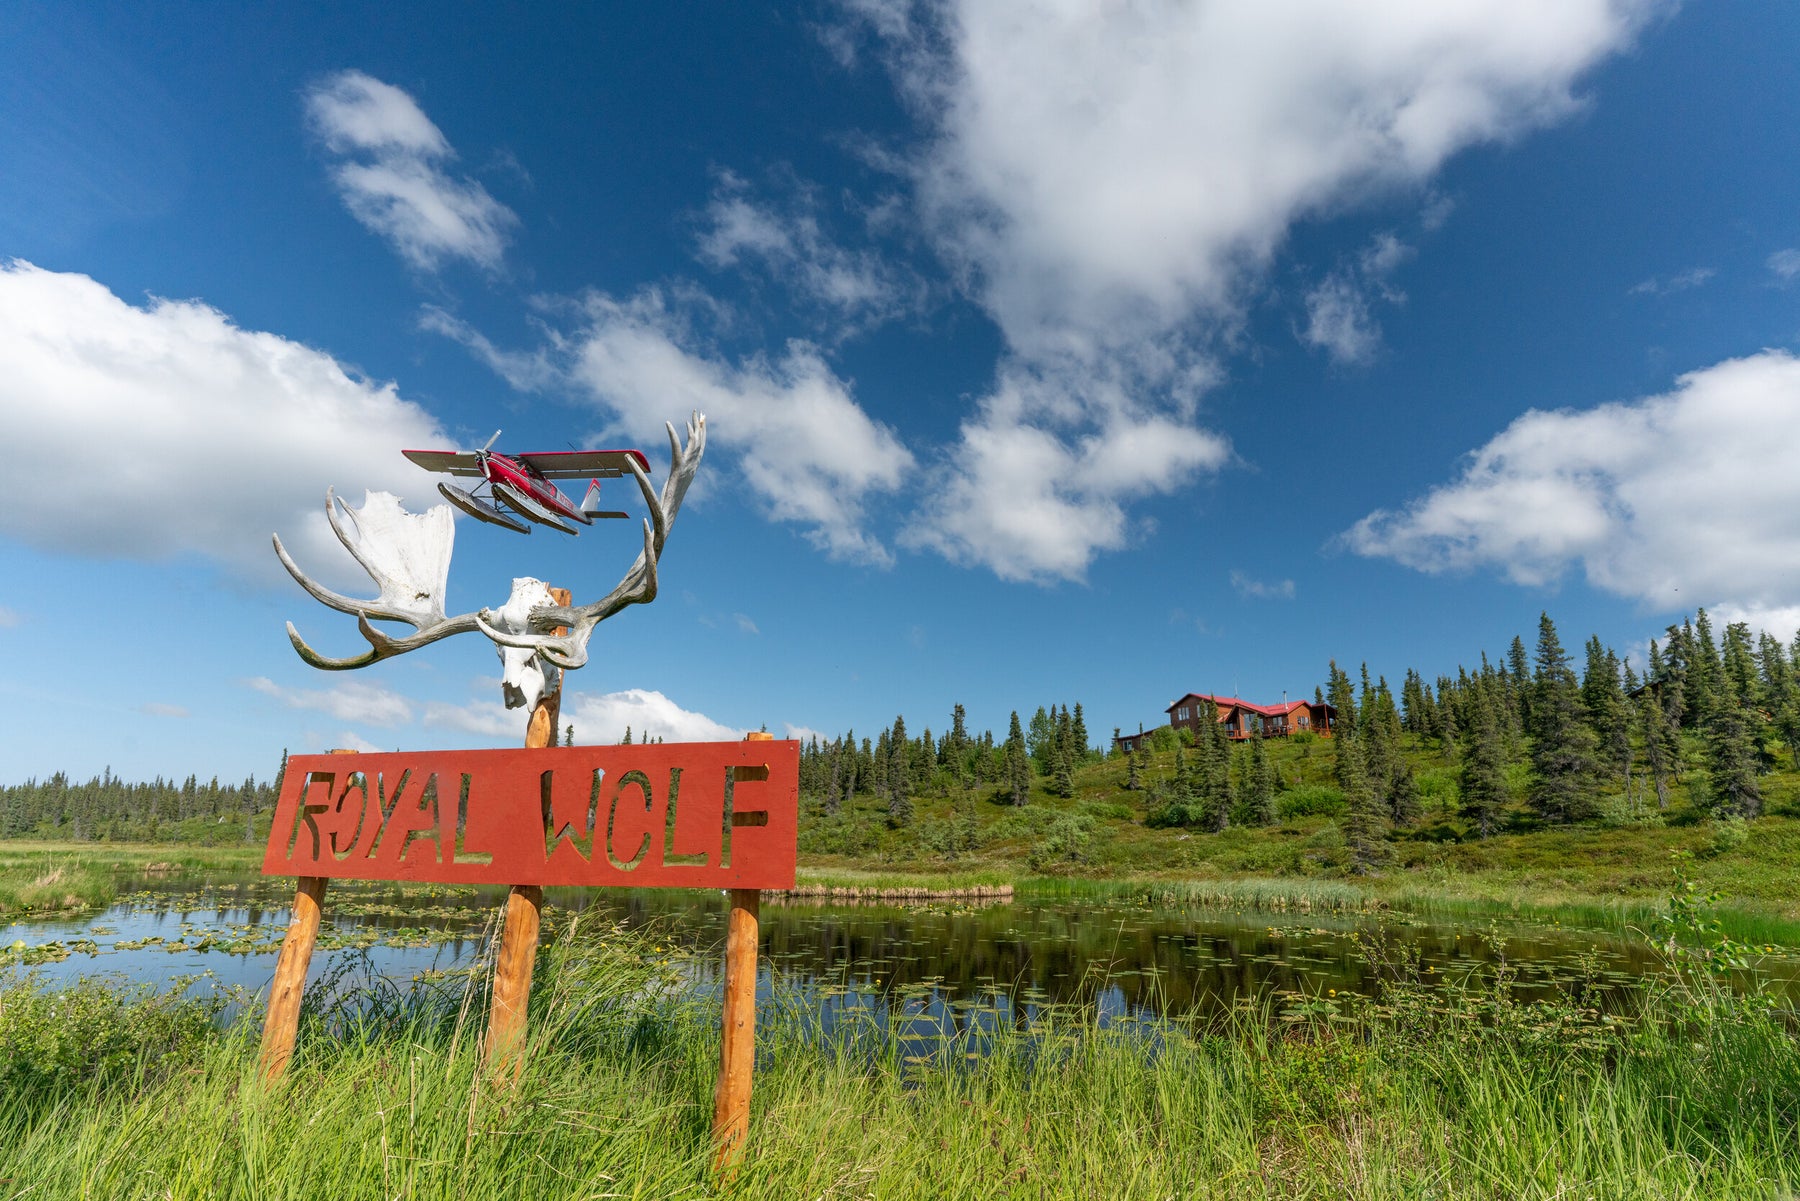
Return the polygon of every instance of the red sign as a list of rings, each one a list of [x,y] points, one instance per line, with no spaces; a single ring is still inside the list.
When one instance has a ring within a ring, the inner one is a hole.
[[[790,889],[795,881],[799,744],[792,740],[297,756],[289,757],[263,867],[263,874],[473,884]]]

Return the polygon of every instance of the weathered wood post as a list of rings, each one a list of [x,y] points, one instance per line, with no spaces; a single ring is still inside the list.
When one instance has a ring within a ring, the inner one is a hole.
[[[293,1053],[305,981],[316,944],[322,916],[322,903],[327,884],[326,877],[303,876],[297,878],[295,900],[271,985],[260,1054],[260,1070],[265,1080],[274,1081],[284,1073]],[[332,750],[330,754],[356,754],[355,750]]]
[[[759,889],[728,889],[729,906],[724,966],[721,1059],[715,1092],[712,1130],[716,1148],[714,1170],[727,1170],[737,1159],[747,1134],[755,1047],[755,1004],[759,935]],[[745,741],[769,741],[774,736],[765,732],[751,732]]]
[[[504,915],[483,1053],[491,1073],[497,1077],[509,1074],[516,1078],[524,1065],[523,1048],[532,980],[540,934],[543,888],[536,885],[515,885],[510,888]],[[529,718],[524,745],[528,750],[555,746],[559,727],[562,672],[558,671],[555,689],[546,688]],[[571,603],[571,591],[552,587],[549,591],[556,605],[567,606]],[[567,633],[559,626],[556,634]]]

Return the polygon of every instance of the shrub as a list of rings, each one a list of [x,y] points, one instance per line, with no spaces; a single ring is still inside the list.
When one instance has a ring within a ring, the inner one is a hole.
[[[1044,872],[1058,867],[1085,862],[1089,854],[1094,823],[1091,818],[1065,813],[1049,824],[1042,837],[1028,852],[1027,861],[1033,871]]]
[[[1276,815],[1284,819],[1302,816],[1340,816],[1348,812],[1347,799],[1340,789],[1326,785],[1310,785],[1284,791],[1275,798]]]
[[[187,993],[194,978],[177,978],[170,989],[158,993],[147,985],[122,988],[104,979],[85,978],[60,991],[45,991],[31,978],[8,984],[0,994],[0,1092],[65,1091],[89,1082],[161,1076],[197,1061],[219,1015],[235,998],[234,991],[216,990],[205,998]]]

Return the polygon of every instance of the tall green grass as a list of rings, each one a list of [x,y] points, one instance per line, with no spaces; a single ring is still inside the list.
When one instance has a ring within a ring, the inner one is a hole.
[[[260,866],[261,848],[0,841],[0,914],[27,915],[65,912],[104,907],[115,900],[122,885],[128,888],[151,875],[215,872],[253,872]]]
[[[113,1046],[111,1056],[73,1056],[70,1040],[49,1037],[70,1001],[15,980],[0,996],[0,1197],[93,1198],[1040,1198],[1700,1198],[1789,1197],[1800,1184],[1800,1046],[1792,1015],[1716,987],[1706,977],[1670,972],[1631,1025],[1603,1019],[1572,994],[1548,1005],[1513,1002],[1504,977],[1473,978],[1452,989],[1427,988],[1403,954],[1368,946],[1389,985],[1373,1002],[1323,996],[1241,1009],[1207,1027],[1102,1025],[1097,1006],[1054,1013],[1025,1033],[1002,1021],[911,1058],[892,1021],[825,1024],[793,993],[779,987],[762,1008],[751,1136],[739,1172],[724,1181],[711,1175],[708,1118],[718,1050],[716,1003],[690,987],[697,968],[649,935],[581,927],[545,948],[534,998],[528,1067],[515,1090],[491,1086],[478,1064],[480,981],[338,978],[334,1002],[308,1006],[298,1054],[285,1081],[267,1088],[255,1076],[256,1013],[224,1027],[166,1016],[205,1002],[125,997],[109,1018],[90,1017],[78,1045]],[[42,1056],[67,1058],[66,1071],[24,1072]]]

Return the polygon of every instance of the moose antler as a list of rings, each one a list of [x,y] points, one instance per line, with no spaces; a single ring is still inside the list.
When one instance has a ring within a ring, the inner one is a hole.
[[[587,644],[595,625],[630,605],[649,602],[657,596],[657,561],[705,449],[706,417],[696,412],[687,421],[685,447],[672,424],[666,423],[670,445],[670,469],[659,498],[645,470],[629,455],[626,461],[643,494],[651,516],[644,523],[644,549],[616,587],[603,599],[585,606],[544,606],[531,610],[530,624],[542,633],[515,634],[492,625],[487,611],[475,615],[475,624],[491,639],[502,646],[534,650],[547,662],[565,670],[575,670],[587,662]],[[568,628],[565,634],[548,632],[559,626]]]
[[[369,492],[361,509],[353,509],[327,488],[327,516],[338,539],[377,584],[380,595],[368,602],[343,596],[314,581],[298,567],[276,534],[272,539],[279,558],[293,578],[318,601],[334,609],[357,616],[359,629],[371,646],[363,655],[336,659],[319,654],[303,640],[291,622],[286,625],[289,637],[299,655],[310,665],[325,670],[348,670],[364,667],[453,635],[480,629],[478,613],[446,617],[444,600],[455,529],[448,505],[438,505],[422,514],[408,514],[390,492]],[[405,623],[414,626],[416,633],[396,639],[373,626],[370,619]]]

